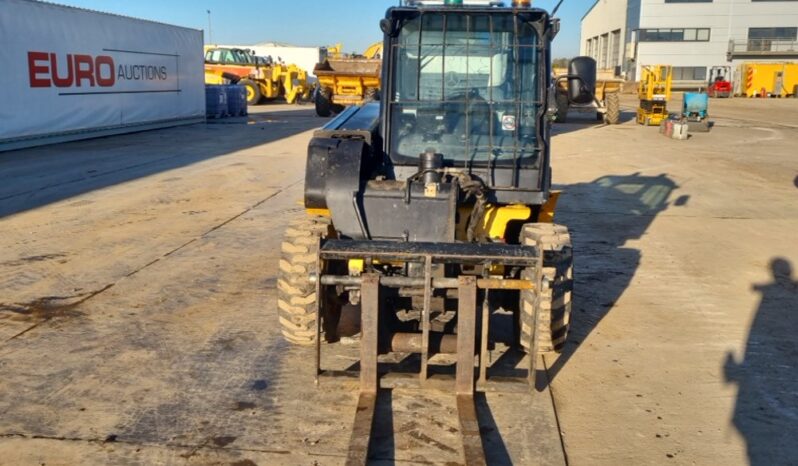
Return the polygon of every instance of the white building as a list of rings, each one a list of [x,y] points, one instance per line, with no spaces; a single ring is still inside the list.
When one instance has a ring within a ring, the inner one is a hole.
[[[645,65],[666,64],[674,66],[674,85],[688,86],[707,82],[711,68],[717,66],[730,66],[735,70],[742,62],[798,61],[798,0],[597,0],[581,21],[581,54],[596,58],[599,69],[605,73],[620,74],[631,81],[640,75],[640,68]]]

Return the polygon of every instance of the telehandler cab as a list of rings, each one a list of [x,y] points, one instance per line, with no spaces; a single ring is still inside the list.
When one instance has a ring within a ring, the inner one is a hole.
[[[380,375],[377,371],[378,355],[391,352],[420,354],[420,385],[427,385],[436,352],[456,354],[455,381],[467,464],[484,464],[472,397],[474,390],[487,384],[491,302],[514,314],[515,345],[528,353],[528,380],[533,381],[538,353],[562,350],[568,331],[573,280],[571,239],[567,228],[553,223],[557,194],[551,191],[550,128],[556,109],[556,90],[551,71],[551,42],[559,30],[558,20],[524,0],[505,7],[499,2],[412,2],[388,10],[380,25],[384,33],[383,88],[381,101],[349,108],[313,135],[308,152],[304,201],[307,212],[287,228],[282,246],[278,292],[279,317],[285,339],[299,345],[315,345],[317,382],[322,342],[334,342],[342,306],[360,309],[361,394],[350,446],[350,464],[364,464]],[[583,104],[593,99],[592,79],[581,79],[577,66],[568,77],[570,100]],[[478,383],[475,379],[475,354],[478,358]]]

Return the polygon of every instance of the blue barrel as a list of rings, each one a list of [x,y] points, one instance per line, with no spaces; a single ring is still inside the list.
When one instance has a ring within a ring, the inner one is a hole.
[[[223,86],[219,85],[206,85],[206,116],[211,119],[222,118],[228,114],[228,100],[227,93]]]
[[[228,113],[232,116],[247,116],[248,112],[247,110],[246,89],[243,85],[227,85],[225,88],[227,94],[228,104]]]
[[[684,115],[697,115],[703,117],[707,116],[709,100],[707,93],[698,93],[684,92],[683,111]]]

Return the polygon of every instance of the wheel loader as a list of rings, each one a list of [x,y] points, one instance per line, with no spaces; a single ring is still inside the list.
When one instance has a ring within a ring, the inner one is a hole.
[[[378,390],[388,378],[383,355],[390,353],[418,355],[418,384],[428,386],[441,372],[434,361],[442,353],[457,358],[451,385],[457,395],[466,464],[485,464],[473,405],[473,392],[492,382],[488,353],[497,336],[490,317],[501,310],[512,315],[513,329],[509,344],[527,355],[523,373],[533,383],[538,354],[562,350],[568,334],[573,280],[571,238],[567,227],[553,223],[558,193],[552,190],[550,126],[556,111],[556,88],[551,76],[551,42],[560,28],[557,18],[522,1],[501,7],[500,2],[447,2],[413,2],[389,9],[380,24],[384,37],[382,100],[347,109],[314,134],[308,149],[304,195],[305,212],[286,228],[278,280],[278,312],[283,335],[288,342],[315,347],[316,381],[329,373],[320,365],[322,348],[339,340],[338,324],[343,308],[360,313],[360,395],[347,464],[364,464],[368,455],[369,435]],[[593,100],[589,71],[576,66],[568,76],[569,101],[583,105]]]

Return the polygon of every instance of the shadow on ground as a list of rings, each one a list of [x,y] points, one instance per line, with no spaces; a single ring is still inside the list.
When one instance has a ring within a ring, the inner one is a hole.
[[[583,130],[588,130],[593,129],[598,130],[608,125],[597,118],[594,112],[583,112],[570,111],[566,118],[566,122],[554,123],[552,126],[552,136]],[[621,111],[619,124],[623,124],[635,120],[637,114],[633,111]]]
[[[292,136],[322,125],[325,121],[316,117],[310,108],[298,110],[270,110],[253,113],[248,117],[118,136],[114,136],[0,153],[0,218],[33,209],[92,191],[185,166]]]
[[[628,175],[612,175],[602,177],[592,182],[558,187],[563,190],[562,205],[557,214],[556,222],[569,226],[574,244],[575,266],[575,286],[569,338],[563,351],[548,369],[549,380],[553,381],[559,372],[576,352],[581,344],[607,315],[630,284],[639,266],[642,255],[640,250],[629,246],[627,242],[641,239],[657,216],[673,206],[684,206],[689,200],[689,196],[681,196],[671,201],[673,194],[678,188],[675,182],[665,174],[654,176],[633,173]]]
[[[752,466],[783,464],[794,464],[798,456],[798,446],[795,441],[798,437],[798,339],[798,283],[795,279],[793,265],[784,258],[774,258],[770,263],[772,282],[754,285],[752,289],[761,295],[761,300],[750,329],[744,356],[739,363],[733,354],[728,354],[723,366],[726,383],[738,385],[738,393],[732,422],[746,441],[748,458]]]

